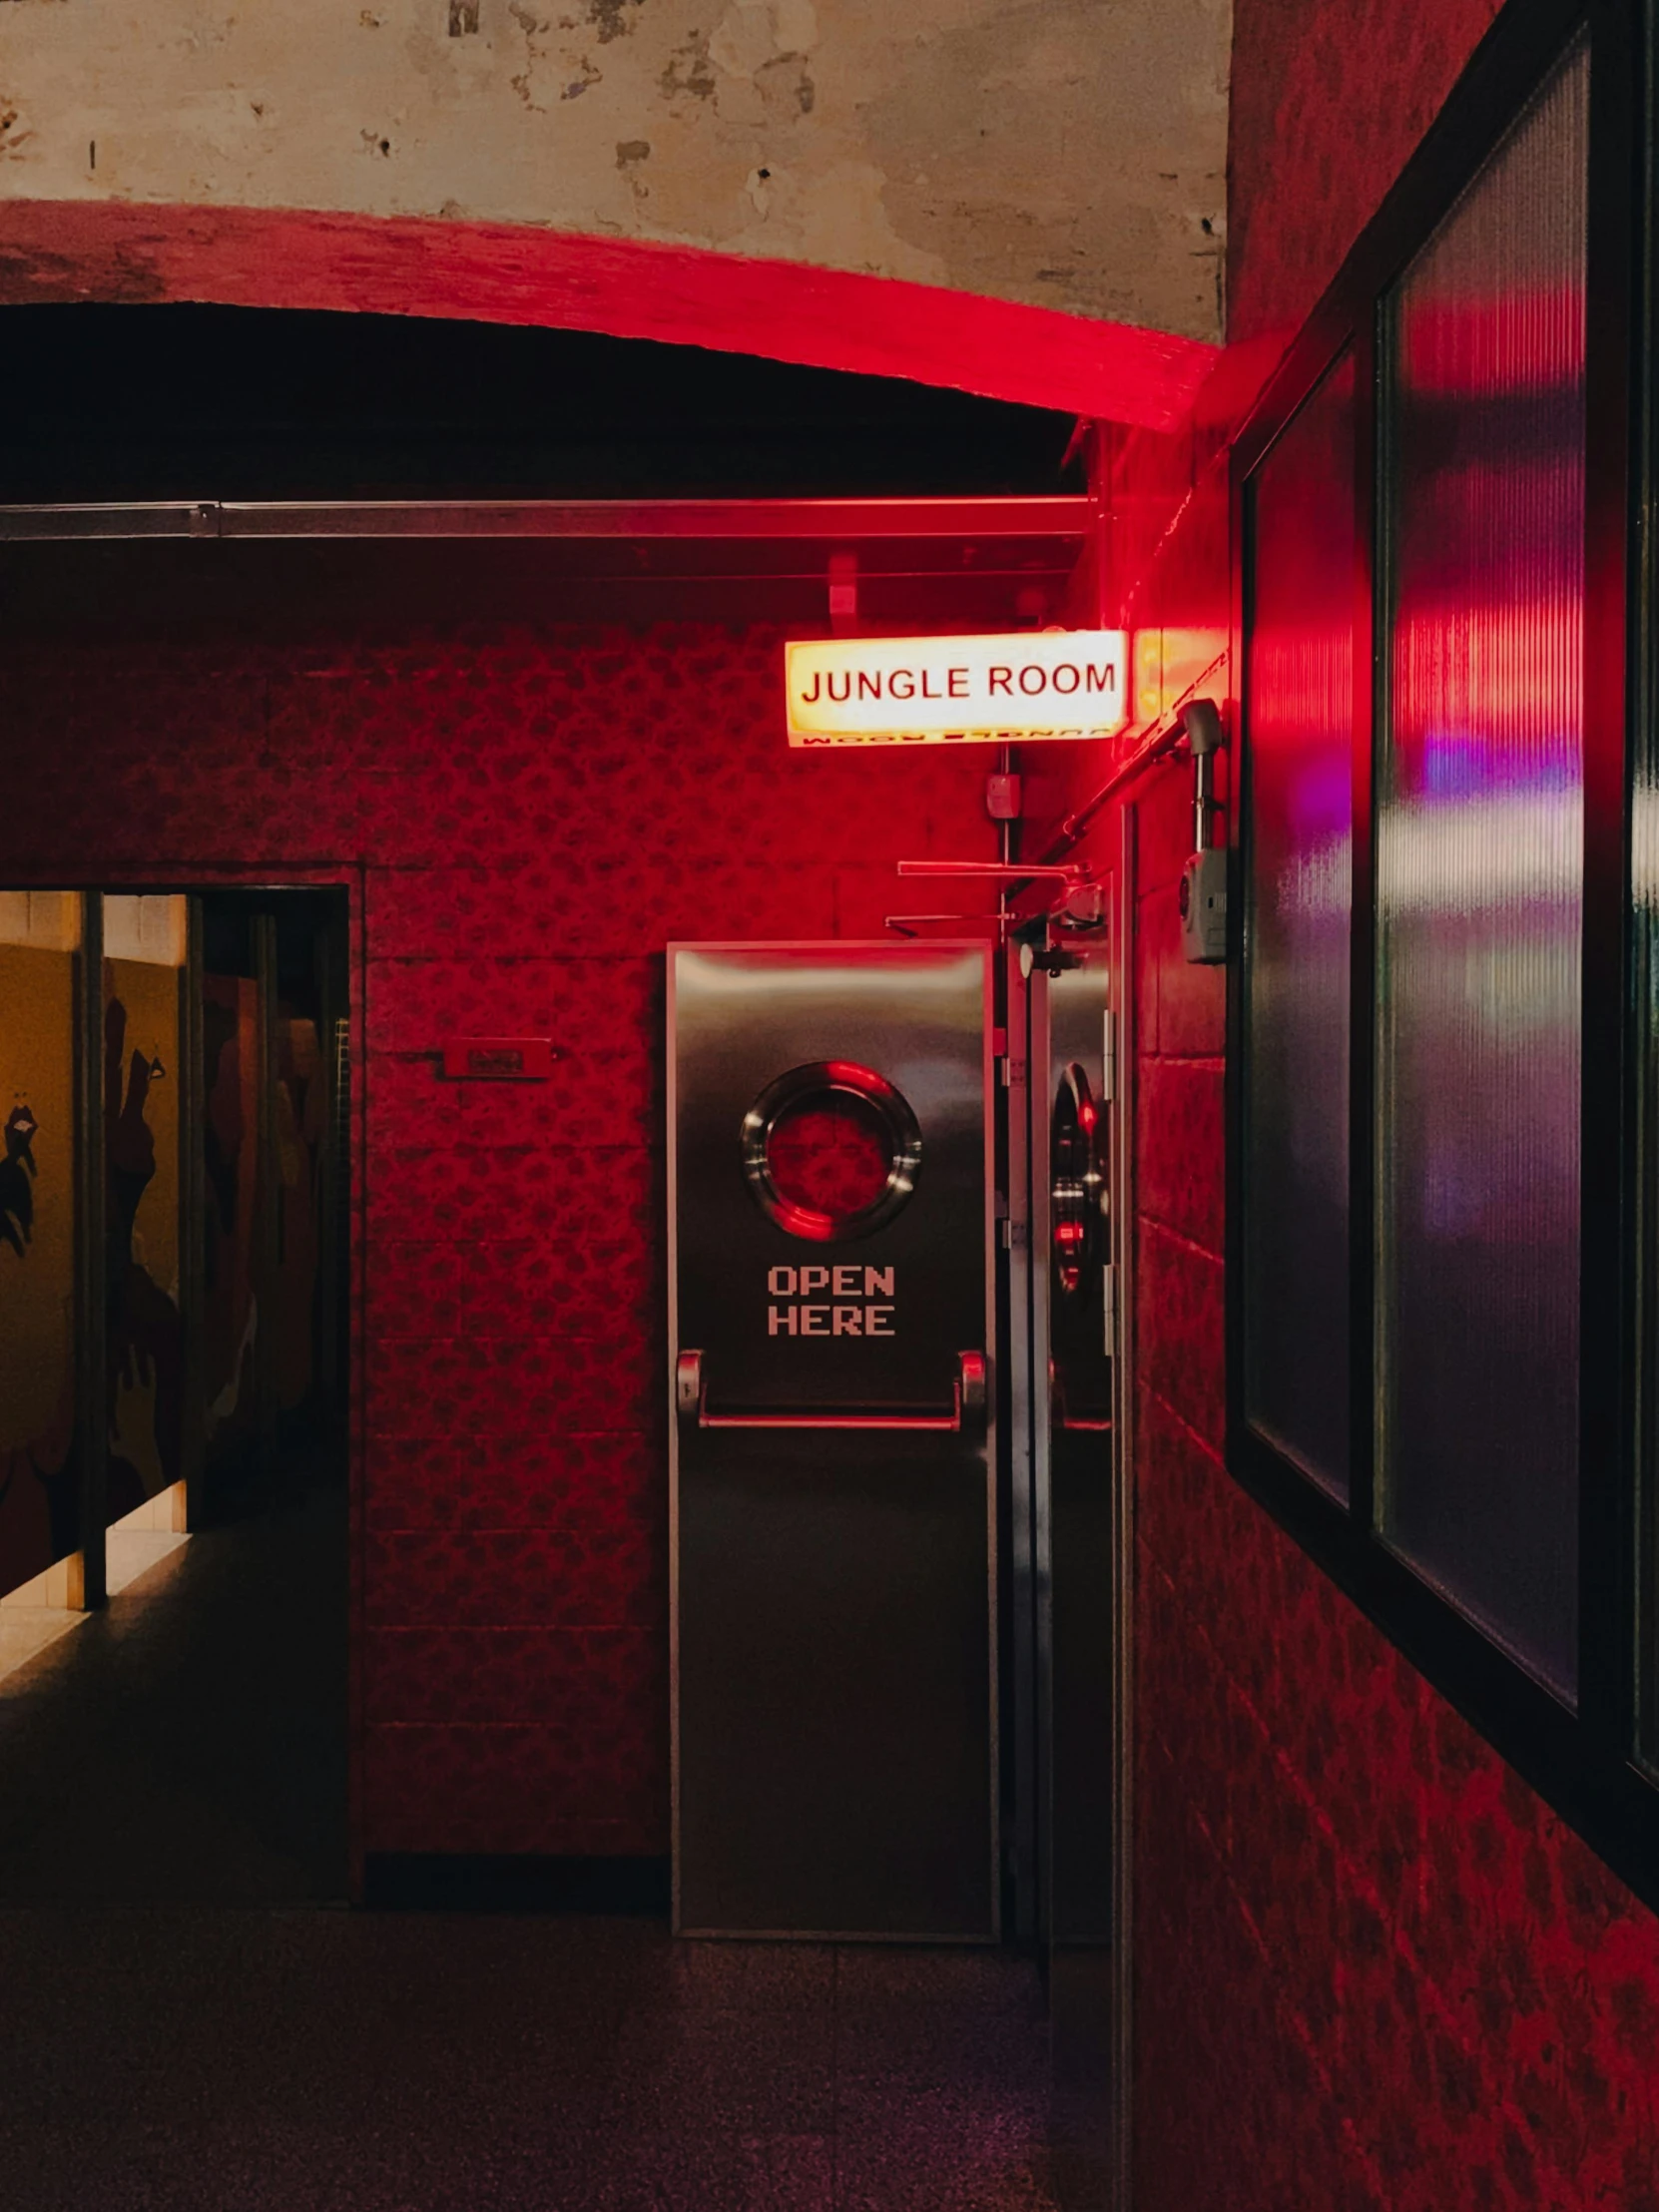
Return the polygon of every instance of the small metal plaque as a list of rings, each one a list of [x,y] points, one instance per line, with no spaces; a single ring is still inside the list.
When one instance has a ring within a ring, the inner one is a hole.
[[[442,1048],[442,1074],[450,1079],[538,1080],[550,1078],[555,1052],[549,1038],[477,1038],[447,1042]]]

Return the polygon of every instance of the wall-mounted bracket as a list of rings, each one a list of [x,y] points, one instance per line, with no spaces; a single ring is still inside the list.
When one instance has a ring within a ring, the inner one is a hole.
[[[1104,916],[1104,890],[1090,865],[1080,861],[1045,863],[1010,861],[944,860],[899,860],[896,865],[899,875],[934,878],[975,877],[1010,886],[1052,882],[1060,887],[1050,909],[1050,919],[1058,926],[1070,928],[1098,928]]]
[[[1183,871],[1179,893],[1183,948],[1187,961],[1194,964],[1220,964],[1226,960],[1228,945],[1228,857],[1225,845],[1213,841],[1215,819],[1222,810],[1214,792],[1214,758],[1226,741],[1219,708],[1211,698],[1190,701],[1180,716],[1194,765],[1194,850]]]
[[[848,549],[830,553],[828,563],[828,593],[830,622],[832,635],[839,637],[855,633],[858,620],[858,584],[859,566],[857,553]]]

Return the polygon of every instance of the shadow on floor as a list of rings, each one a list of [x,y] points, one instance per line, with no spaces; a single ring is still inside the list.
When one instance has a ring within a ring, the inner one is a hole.
[[[317,1903],[342,1901],[345,1891],[346,1508],[343,1487],[302,1461],[220,1524],[188,1541],[0,1684],[0,1908],[27,1903]]]

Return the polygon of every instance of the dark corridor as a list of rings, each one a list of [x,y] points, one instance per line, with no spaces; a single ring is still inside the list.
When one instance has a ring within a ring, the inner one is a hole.
[[[875,2212],[1045,2212],[1046,2041],[1034,1968],[1010,1956],[959,1950],[674,1943],[654,1912],[343,1911],[344,1750],[337,1695],[344,1657],[343,1495],[323,1465],[287,1458],[275,1478],[0,1687],[0,1981],[7,1993],[0,2033],[0,2164],[5,2202],[58,2212],[92,2203],[110,2212],[818,2212],[852,2206]]]
[[[175,972],[201,978],[195,1048],[152,1057],[198,1070],[195,1161],[202,1380],[182,1425],[196,1446],[188,1540],[0,1683],[0,2205],[291,2211],[1052,2212],[1047,2000],[1030,1948],[673,1940],[666,1902],[669,1792],[660,1084],[616,1082],[660,1055],[664,943],[726,929],[755,938],[880,936],[902,852],[994,854],[980,764],[779,754],[775,695],[784,630],[823,627],[830,575],[874,627],[1036,629],[1073,606],[1088,515],[1069,417],[886,383],[561,336],[317,317],[44,315],[69,390],[113,332],[132,371],[91,445],[73,395],[0,453],[8,498],[645,500],[627,538],[551,507],[530,537],[409,536],[7,544],[2,632],[39,773],[13,862],[29,882],[83,883],[85,869],[191,908]],[[498,1036],[547,1044],[546,1079],[456,1087],[448,1050]],[[490,363],[491,420],[447,406],[458,356]]]
[[[15,8],[0,120],[0,295],[16,394],[0,443],[0,2212],[1659,2212],[1659,0],[1230,0],[1229,6],[723,7],[592,0],[551,22],[514,5],[204,12]],[[801,1030],[749,1050],[769,993],[712,955],[820,970],[960,941],[984,954],[977,1081],[943,1100],[940,1023],[860,1036],[815,982]],[[349,904],[348,958],[319,974],[253,888],[284,884]],[[271,1143],[287,1111],[286,1166],[329,1125],[352,1167],[306,1207],[277,1193]],[[696,959],[715,1019],[684,1057],[680,968]],[[331,1321],[293,1294],[336,1221]]]
[[[0,1906],[262,1908],[342,1903],[346,1892],[344,1683],[346,1666],[345,1490],[323,1451],[285,1455],[263,1480],[247,1475],[221,1517],[0,1684]]]

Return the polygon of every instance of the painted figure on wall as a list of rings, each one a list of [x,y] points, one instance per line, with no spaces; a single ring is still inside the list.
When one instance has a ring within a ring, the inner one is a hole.
[[[0,1453],[0,1593],[17,1585],[76,1547],[74,1469],[71,1463],[74,1422],[73,1370],[66,1366],[50,1424],[38,1437]],[[5,1160],[0,1165],[0,1237],[23,1261],[33,1240],[35,1182],[39,1171],[31,1147],[40,1127],[27,1101],[18,1101],[5,1124]]]
[[[5,940],[0,943],[0,1100],[8,1099],[0,1161],[0,1594],[17,1588],[78,1547],[79,1463],[75,1425],[74,1303],[74,955],[69,949]]]
[[[5,1159],[0,1164],[0,1238],[9,1243],[21,1258],[33,1234],[33,1181],[38,1172],[32,1151],[32,1140],[39,1127],[26,1100],[15,1105],[5,1125]]]
[[[205,1238],[204,1388],[207,1437],[215,1452],[228,1450],[245,1436],[251,1417],[252,1353],[261,1322],[255,1288],[258,1215],[259,1127],[258,1095],[260,1015],[258,985],[249,978],[209,974],[203,977],[206,1116],[204,1138],[208,1198]]]
[[[155,1086],[168,1077],[160,1053],[137,1047],[127,1053],[128,1010],[124,999],[111,996],[104,1006],[105,1233],[109,1327],[109,1518],[116,1520],[181,1478],[183,1463],[184,1346],[176,1283],[158,1283],[149,1263],[177,1250],[179,1178],[177,1158],[162,1163],[172,1172],[159,1175],[156,1136],[148,1111]],[[157,967],[153,972],[177,1001],[177,970]],[[141,1218],[148,1229],[153,1215],[157,1254],[147,1251]]]

